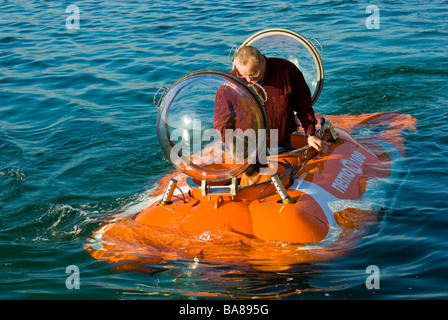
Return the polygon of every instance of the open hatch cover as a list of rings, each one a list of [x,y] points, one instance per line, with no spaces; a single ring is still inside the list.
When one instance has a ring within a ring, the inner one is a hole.
[[[237,176],[257,162],[257,157],[266,152],[266,140],[263,135],[268,128],[262,99],[256,91],[242,80],[230,73],[218,70],[208,69],[190,73],[181,78],[170,87],[160,102],[157,123],[157,132],[160,145],[165,155],[176,168],[193,178],[210,181],[223,181]]]
[[[323,66],[319,52],[311,41],[298,33],[285,29],[267,29],[256,33],[245,40],[242,46],[254,46],[264,55],[268,57],[275,57],[287,59],[296,65],[303,74],[312,94],[312,105],[317,101],[322,90],[324,79],[324,71]]]

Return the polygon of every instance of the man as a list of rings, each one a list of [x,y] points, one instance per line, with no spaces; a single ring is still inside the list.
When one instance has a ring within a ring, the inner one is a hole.
[[[278,129],[278,153],[286,152],[293,149],[290,142],[290,134],[298,129],[294,114],[294,110],[297,114],[297,117],[300,121],[308,138],[308,144],[319,152],[322,147],[322,142],[316,135],[316,130],[315,126],[317,122],[312,106],[311,92],[300,70],[292,63],[286,59],[276,58],[268,58],[262,55],[257,48],[250,46],[242,46],[236,52],[234,57],[235,69],[229,72],[245,80],[248,84],[258,83],[265,89],[268,98],[265,105],[270,129]]]

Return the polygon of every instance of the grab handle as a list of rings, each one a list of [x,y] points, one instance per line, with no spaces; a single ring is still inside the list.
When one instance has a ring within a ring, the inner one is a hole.
[[[164,97],[168,89],[166,87],[162,87],[160,88],[159,88],[154,96],[153,100],[153,104],[158,108],[159,108],[160,103]],[[160,91],[162,91],[161,95],[157,102],[156,101],[158,95]]]
[[[266,91],[261,85],[256,82],[253,83],[248,86],[252,87],[257,94],[263,102],[264,104],[268,100],[268,96]],[[260,88],[263,93],[264,97],[261,96],[259,92],[254,86],[255,85],[259,88]]]

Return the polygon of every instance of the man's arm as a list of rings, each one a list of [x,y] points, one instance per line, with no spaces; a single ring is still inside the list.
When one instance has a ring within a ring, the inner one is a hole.
[[[310,90],[304,78],[302,73],[299,69],[294,66],[293,74],[292,78],[293,94],[293,109],[296,113],[297,117],[301,123],[308,138],[308,144],[314,148],[318,151],[320,151],[322,147],[322,141],[315,135],[316,131],[316,127],[317,121],[314,111],[312,107],[312,99]]]

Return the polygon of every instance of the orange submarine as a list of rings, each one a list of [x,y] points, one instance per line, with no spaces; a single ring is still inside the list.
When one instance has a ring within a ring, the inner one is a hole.
[[[228,72],[206,69],[188,74],[163,91],[158,102],[157,134],[162,151],[175,167],[174,171],[163,177],[145,199],[145,207],[136,211],[129,210],[99,228],[85,244],[85,248],[95,259],[104,259],[121,270],[149,270],[177,261],[193,266],[202,264],[216,266],[227,265],[242,266],[265,271],[282,271],[299,264],[329,260],[350,252],[356,247],[355,242],[369,231],[369,227],[379,221],[376,202],[388,197],[386,189],[394,180],[397,160],[405,155],[403,130],[414,127],[416,120],[409,115],[398,112],[384,112],[354,115],[321,115],[317,133],[324,143],[319,153],[309,146],[304,132],[299,129],[290,136],[293,150],[286,153],[264,152],[266,144],[262,132],[269,129],[264,108],[265,97],[261,86],[251,86]],[[251,45],[272,56],[284,57],[297,64],[310,88],[314,104],[319,97],[323,84],[323,69],[319,51],[312,42],[301,35],[285,29],[266,29],[248,38],[242,45]],[[235,152],[238,138],[234,145],[226,144],[213,127],[213,108],[216,92],[224,86],[238,98],[239,113],[234,116],[250,120],[250,129],[240,153]],[[255,142],[249,148],[247,143],[252,137]]]

